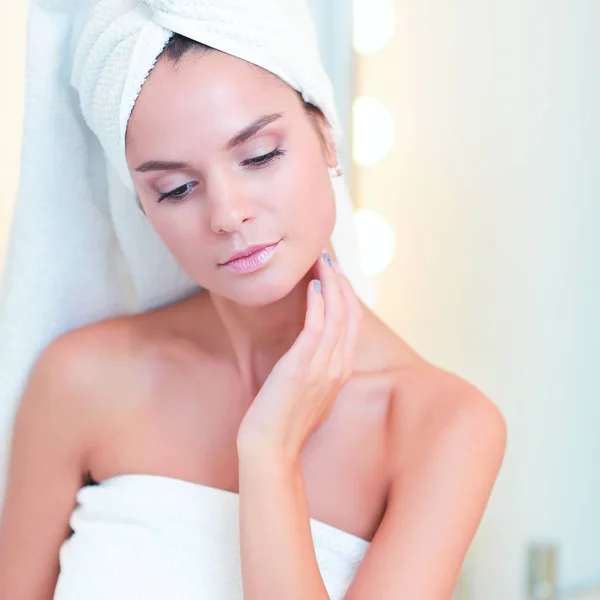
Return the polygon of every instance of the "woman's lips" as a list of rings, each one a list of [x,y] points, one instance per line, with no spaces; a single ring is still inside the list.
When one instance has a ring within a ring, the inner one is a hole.
[[[269,262],[276,250],[280,242],[262,248],[246,256],[228,262],[223,265],[222,266],[238,273],[250,273],[258,270]]]

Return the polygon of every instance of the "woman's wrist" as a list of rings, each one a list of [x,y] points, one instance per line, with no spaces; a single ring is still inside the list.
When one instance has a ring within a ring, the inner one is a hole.
[[[289,472],[294,472],[300,469],[301,459],[301,453],[297,451],[278,443],[274,443],[253,432],[244,432],[238,434],[237,443],[238,461],[240,469],[262,470],[263,468]]]
[[[275,460],[292,465],[299,461],[303,445],[292,441],[291,439],[286,440],[282,439],[283,435],[275,437],[269,433],[269,435],[257,429],[242,423],[237,436],[237,449],[239,458],[243,456],[250,455],[253,460],[263,460],[270,461]]]
[[[251,446],[246,446],[238,453],[238,466],[239,488],[241,496],[259,489],[265,492],[284,489],[292,490],[293,494],[304,494],[304,482],[300,460],[291,460],[287,458],[280,452],[263,447]]]

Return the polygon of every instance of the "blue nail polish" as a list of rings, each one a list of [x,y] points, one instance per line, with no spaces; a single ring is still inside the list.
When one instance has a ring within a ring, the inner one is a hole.
[[[330,253],[325,252],[323,255],[325,262],[330,266],[332,266],[332,260],[330,255],[328,254]]]
[[[320,293],[321,291],[321,284],[320,280],[314,280],[314,286],[316,291]]]

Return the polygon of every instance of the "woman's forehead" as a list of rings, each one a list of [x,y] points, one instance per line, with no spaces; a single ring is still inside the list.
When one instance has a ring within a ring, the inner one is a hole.
[[[271,73],[240,59],[221,52],[214,51],[208,53],[186,56],[175,66],[169,60],[159,60],[144,84],[137,99],[128,124],[128,146],[138,140],[170,135],[180,132],[202,131],[226,134],[236,128],[240,129],[261,115],[294,111],[301,107],[299,96],[293,89]]]

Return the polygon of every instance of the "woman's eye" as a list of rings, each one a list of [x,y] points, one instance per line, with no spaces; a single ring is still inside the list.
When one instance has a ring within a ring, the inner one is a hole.
[[[269,153],[261,156],[246,160],[241,163],[244,166],[248,166],[252,168],[261,168],[268,165],[274,160],[283,156],[287,152],[278,147]]]
[[[282,157],[287,151],[278,147],[269,153],[261,156],[246,160],[241,163],[243,166],[247,166],[253,169],[258,169],[266,166],[276,159]],[[193,182],[189,182],[170,191],[162,194],[157,199],[157,204],[168,198],[173,202],[181,201],[189,195]]]
[[[172,190],[172,191],[161,194],[157,200],[158,203],[170,197],[174,202],[179,201],[186,197],[189,193],[190,188],[187,186],[191,186],[193,183],[189,182]]]

